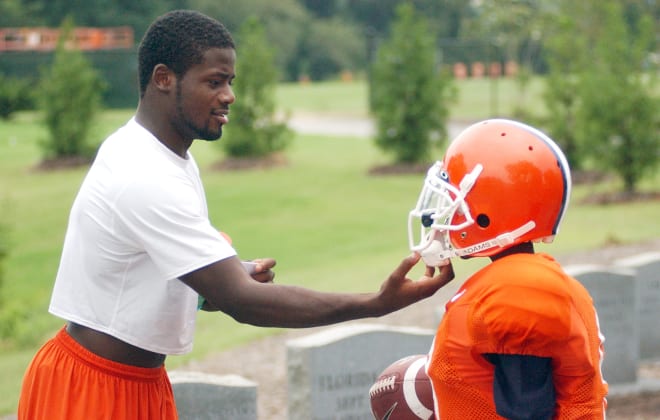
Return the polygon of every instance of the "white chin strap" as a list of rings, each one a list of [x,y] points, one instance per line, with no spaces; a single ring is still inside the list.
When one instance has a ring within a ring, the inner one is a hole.
[[[512,244],[520,237],[532,230],[536,226],[533,221],[529,221],[515,230],[501,234],[495,238],[464,248],[452,248],[449,242],[447,231],[441,232],[431,232],[431,234],[442,237],[443,240],[434,239],[429,241],[426,247],[418,251],[426,265],[436,267],[447,265],[451,257],[458,257],[471,255],[482,251],[496,247],[505,247]]]
[[[450,261],[450,258],[454,256],[451,249],[447,249],[443,246],[441,242],[437,240],[432,240],[426,248],[420,251],[420,254],[426,266],[437,267],[448,265]]]

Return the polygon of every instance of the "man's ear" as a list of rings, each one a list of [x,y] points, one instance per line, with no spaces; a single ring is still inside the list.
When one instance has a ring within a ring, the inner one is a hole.
[[[163,64],[157,64],[154,68],[152,74],[152,80],[156,88],[161,91],[167,91],[171,90],[175,83],[175,76],[171,69]]]

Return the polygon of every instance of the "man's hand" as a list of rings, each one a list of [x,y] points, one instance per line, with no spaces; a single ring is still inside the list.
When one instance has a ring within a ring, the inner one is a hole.
[[[248,271],[251,277],[255,280],[261,283],[272,283],[276,274],[271,270],[276,264],[276,260],[272,258],[259,258],[261,259],[256,259],[243,263],[251,263],[252,267]]]
[[[397,268],[393,271],[385,282],[381,286],[378,297],[383,306],[383,314],[395,311],[423,299],[432,296],[435,292],[455,278],[452,263],[438,268],[427,266],[424,274],[419,280],[415,281],[407,277],[408,272],[420,261],[420,254],[414,253],[403,260]]]

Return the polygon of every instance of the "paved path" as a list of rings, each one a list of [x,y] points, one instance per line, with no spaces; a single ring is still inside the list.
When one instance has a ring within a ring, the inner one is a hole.
[[[305,134],[316,134],[342,136],[372,137],[375,132],[375,127],[374,123],[370,118],[362,117],[354,117],[318,115],[305,114],[307,115],[294,114],[289,118],[288,124],[290,128],[297,132]],[[468,124],[450,121],[448,129],[450,139],[455,138]]]

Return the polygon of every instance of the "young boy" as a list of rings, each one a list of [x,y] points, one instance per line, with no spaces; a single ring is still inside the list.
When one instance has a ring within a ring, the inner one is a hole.
[[[433,385],[436,419],[601,419],[605,417],[607,386],[602,377],[603,340],[592,300],[585,288],[566,274],[552,256],[534,252],[534,242],[552,242],[567,208],[571,189],[570,171],[566,159],[557,145],[539,130],[515,121],[495,119],[480,122],[469,127],[451,143],[443,160],[432,166],[428,172],[417,205],[409,215],[409,237],[411,249],[420,253],[428,266],[443,266],[452,257],[489,257],[492,262],[468,278],[449,302],[431,348],[427,371]]]

